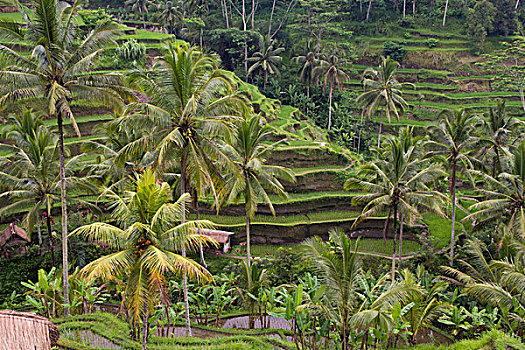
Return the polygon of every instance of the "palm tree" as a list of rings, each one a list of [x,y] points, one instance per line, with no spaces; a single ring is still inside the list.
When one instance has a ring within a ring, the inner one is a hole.
[[[454,258],[456,211],[457,203],[456,194],[457,174],[458,168],[473,168],[471,154],[474,141],[473,133],[479,120],[468,112],[464,110],[450,110],[443,113],[443,117],[437,126],[432,127],[438,136],[433,140],[443,140],[441,141],[432,141],[427,144],[434,148],[429,154],[430,156],[440,154],[446,156],[447,161],[447,165],[450,169],[449,184],[449,192],[451,196],[452,204],[452,216],[450,256],[450,265],[452,266]]]
[[[318,63],[318,61],[315,56],[314,52],[308,52],[307,56],[298,56],[293,58],[292,61],[300,64],[301,66],[298,72],[300,80],[306,85],[307,91],[307,95],[309,101],[310,98],[310,88],[313,81],[314,75],[313,76],[314,69]],[[306,115],[308,115],[308,106]]]
[[[361,270],[357,257],[358,242],[354,245],[351,240],[342,232],[330,231],[330,243],[325,242],[319,237],[310,238],[302,244],[302,250],[307,258],[311,259],[318,271],[320,277],[326,288],[323,302],[320,306],[323,313],[334,323],[342,341],[342,350],[350,349],[349,338],[352,329],[367,329],[374,324],[383,323],[391,323],[391,317],[388,311],[396,303],[401,303],[414,293],[420,292],[418,287],[393,282],[390,286],[378,294],[377,298],[369,303],[365,302],[358,303],[363,293],[360,287]]]
[[[170,34],[174,34],[175,28],[176,25],[184,20],[183,16],[179,9],[180,9],[181,4],[175,1],[166,1],[165,5],[161,5],[162,11],[160,15],[160,20],[163,24],[168,26]]]
[[[270,190],[286,200],[287,195],[279,179],[290,181],[295,181],[295,177],[291,170],[283,167],[265,164],[266,158],[281,142],[266,144],[266,140],[273,134],[267,126],[261,127],[261,119],[259,115],[240,121],[227,143],[221,146],[222,152],[227,160],[228,168],[234,170],[227,180],[225,203],[239,203],[243,198],[245,204],[247,260],[249,265],[251,263],[250,240],[250,221],[256,213],[258,203],[262,202],[269,207],[274,216],[275,210],[266,189]]]
[[[24,56],[5,45],[0,45],[0,63],[3,67],[0,71],[0,106],[28,101],[36,102],[41,99],[49,116],[57,119],[59,143],[59,156],[61,176],[62,238],[63,281],[64,285],[65,305],[69,304],[68,269],[67,215],[63,120],[70,118],[78,135],[80,135],[71,107],[71,102],[79,98],[102,103],[106,106],[122,106],[122,96],[129,96],[122,83],[122,76],[117,73],[109,73],[97,72],[94,68],[98,58],[107,46],[115,43],[117,25],[113,23],[105,23],[98,26],[79,41],[76,11],[80,4],[77,0],[70,6],[57,0],[34,0],[32,14],[27,16],[26,31],[17,30],[18,24],[4,23],[0,26],[0,35],[15,42],[21,40],[29,42],[33,48],[31,56]],[[63,309],[67,315],[69,307]],[[26,10],[20,10],[25,14]]]
[[[490,109],[488,114],[486,114],[481,125],[481,134],[478,139],[480,151],[480,155],[490,163],[492,178],[503,171],[502,162],[502,157],[505,165],[507,161],[511,156],[508,143],[509,136],[515,131],[517,127],[522,126],[522,122],[515,118],[507,115],[505,111],[505,101],[499,100],[496,107]]]
[[[264,74],[264,82],[263,87],[265,90],[269,74],[270,75],[280,75],[278,67],[282,60],[281,54],[285,49],[281,47],[277,47],[276,41],[265,36],[259,38],[259,51],[254,53],[253,56],[247,59],[248,62],[253,62],[253,64],[249,67],[247,75],[249,76],[257,72],[258,74],[257,83],[261,74]]]
[[[180,170],[180,187],[181,195],[194,189],[199,197],[210,191],[218,208],[220,190],[223,180],[218,170],[216,161],[220,154],[217,141],[228,132],[237,110],[243,106],[242,102],[235,94],[229,80],[218,68],[218,61],[213,57],[187,45],[170,43],[163,49],[163,55],[155,60],[154,67],[156,74],[153,78],[149,74],[137,72],[131,75],[130,84],[148,95],[153,103],[140,103],[130,104],[126,115],[121,119],[133,128],[154,130],[141,138],[123,147],[119,153],[119,157],[130,157],[149,149],[156,153],[155,166],[160,171],[178,166]],[[187,334],[191,335],[186,277],[183,276],[184,297],[186,306],[186,318]],[[182,222],[187,218],[183,215]],[[186,254],[183,249],[182,256]]]
[[[506,226],[508,232],[521,235],[525,235],[525,141],[522,141],[512,154],[509,172],[503,172],[499,174],[495,178],[480,171],[471,170],[471,174],[479,177],[483,182],[483,188],[478,188],[479,193],[484,195],[485,199],[471,206],[468,210],[475,210],[463,220],[476,219],[476,227],[481,227],[490,222],[501,220]]]
[[[342,91],[344,82],[349,80],[349,76],[341,67],[339,60],[336,56],[332,55],[328,60],[320,60],[317,66],[313,70],[313,79],[318,82],[322,82],[324,91],[328,85],[329,91],[329,107],[328,130],[331,130],[332,118],[332,102],[333,92],[334,88],[338,87]]]
[[[1,163],[0,180],[7,189],[1,194],[0,198],[7,198],[11,203],[0,209],[0,216],[7,216],[25,213],[23,221],[27,231],[31,232],[36,223],[41,247],[42,243],[40,232],[40,218],[45,217],[49,240],[52,264],[54,264],[54,250],[51,226],[51,214],[55,203],[60,203],[60,173],[57,166],[58,158],[58,141],[57,136],[42,125],[40,119],[33,116],[29,110],[19,118],[10,118],[13,122],[7,135],[12,137],[13,145],[0,144],[9,154]],[[65,164],[66,182],[69,193],[68,200],[70,204],[93,208],[91,204],[81,199],[80,195],[96,193],[96,187],[91,184],[91,177],[87,176],[78,177],[74,175],[74,170],[79,166],[79,157],[73,157]]]
[[[419,138],[413,139],[410,130],[396,138],[392,137],[387,139],[385,143],[385,150],[378,155],[377,159],[360,167],[354,177],[349,179],[345,184],[345,190],[358,189],[368,192],[367,194],[356,196],[354,201],[360,203],[367,203],[363,209],[362,213],[356,220],[354,226],[368,218],[380,215],[387,211],[384,233],[384,240],[386,245],[386,234],[391,216],[394,221],[394,247],[392,259],[392,279],[394,281],[397,237],[397,223],[398,217],[400,222],[399,241],[399,258],[401,262],[402,252],[403,226],[405,221],[412,223],[421,218],[421,214],[423,210],[435,212],[443,216],[440,206],[443,196],[437,191],[431,190],[427,185],[445,174],[441,168],[428,162],[420,157],[422,150],[422,142]]]
[[[117,250],[117,252],[102,257],[90,263],[81,270],[88,281],[99,279],[108,282],[118,278],[128,281],[124,295],[126,306],[131,312],[133,326],[137,327],[141,321],[143,325],[142,337],[143,341],[142,349],[146,350],[146,343],[148,336],[148,319],[155,305],[160,301],[167,303],[164,297],[168,290],[166,275],[173,273],[184,274],[198,281],[212,281],[212,276],[201,266],[192,260],[174,252],[183,249],[193,249],[210,240],[206,236],[198,234],[199,229],[213,227],[210,221],[183,221],[187,206],[191,200],[189,194],[183,194],[175,203],[170,203],[171,187],[166,183],[160,183],[151,168],[140,175],[137,174],[133,182],[132,189],[121,196],[108,189],[103,194],[112,200],[113,218],[118,226],[102,222],[95,223],[80,227],[71,234],[81,236],[87,240],[101,242]]]
[[[148,7],[150,6],[154,6],[155,5],[153,1],[149,0],[126,0],[124,4],[124,5],[132,11],[135,15],[139,15],[141,18],[143,22],[143,28],[146,29],[146,16],[149,11]]]
[[[381,137],[384,112],[389,123],[391,120],[392,113],[398,121],[401,115],[409,105],[403,98],[403,90],[407,88],[411,88],[415,89],[415,85],[410,83],[402,83],[398,82],[395,75],[400,64],[389,57],[386,58],[382,57],[382,61],[377,69],[369,68],[364,71],[363,76],[363,85],[365,92],[360,95],[356,101],[363,109],[363,114],[369,118],[376,114],[377,110],[381,107],[381,114],[378,141],[378,148],[381,144]]]

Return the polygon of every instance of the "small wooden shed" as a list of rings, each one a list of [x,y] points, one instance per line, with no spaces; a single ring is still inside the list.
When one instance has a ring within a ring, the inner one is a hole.
[[[200,230],[200,232],[205,235],[210,237],[220,244],[223,244],[223,252],[226,253],[228,252],[231,246],[230,240],[230,236],[234,234],[233,232],[209,229],[204,229]]]
[[[0,233],[0,251],[4,250],[9,247],[23,247],[18,251],[22,254],[25,250],[25,244],[30,243],[30,239],[26,231],[13,223],[12,223]]]
[[[13,350],[48,350],[57,345],[59,337],[59,329],[49,319],[32,313],[18,312],[10,310],[0,310],[0,349]]]

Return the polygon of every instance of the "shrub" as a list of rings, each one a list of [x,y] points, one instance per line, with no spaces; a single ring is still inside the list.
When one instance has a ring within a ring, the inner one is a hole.
[[[132,38],[120,45],[116,48],[116,56],[117,56],[115,64],[136,66],[141,65],[146,61],[146,49],[145,45],[137,42],[137,40]]]
[[[435,48],[439,44],[439,40],[434,38],[428,38],[425,42],[426,45],[430,48]]]
[[[396,42],[388,41],[383,44],[383,54],[385,57],[389,57],[398,62],[402,62],[406,55],[407,51],[405,47],[404,48],[405,43],[403,42]]]

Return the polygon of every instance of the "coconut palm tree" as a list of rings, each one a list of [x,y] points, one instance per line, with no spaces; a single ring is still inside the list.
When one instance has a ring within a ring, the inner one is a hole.
[[[502,163],[507,164],[511,156],[509,143],[513,143],[509,138],[518,128],[523,126],[523,122],[511,116],[508,116],[505,111],[505,101],[499,100],[496,107],[490,109],[482,121],[480,131],[481,133],[478,137],[479,148],[480,154],[484,160],[490,164],[491,174],[493,178],[503,171]]]
[[[510,167],[509,171],[498,174],[495,178],[480,171],[470,170],[471,174],[480,178],[483,182],[483,188],[478,188],[479,193],[483,195],[484,199],[470,207],[469,210],[475,210],[463,220],[476,219],[475,227],[481,227],[490,222],[501,221],[506,225],[506,229],[511,233],[525,235],[525,143],[523,140],[519,145],[512,153]]]
[[[343,65],[335,55],[331,55],[328,60],[319,60],[318,65],[313,70],[313,79],[318,82],[322,82],[323,90],[329,89],[329,107],[328,126],[328,130],[331,130],[332,120],[332,105],[333,89],[338,88],[342,91],[344,82],[349,80],[349,75],[340,67]]]
[[[411,88],[415,89],[415,85],[410,83],[401,83],[396,80],[396,70],[400,64],[389,57],[386,58],[382,57],[381,63],[377,69],[371,68],[366,69],[363,74],[363,86],[365,91],[357,98],[356,102],[362,106],[364,115],[370,118],[376,114],[379,108],[381,112],[378,141],[378,147],[380,147],[383,121],[383,114],[387,115],[386,116],[389,123],[393,114],[398,121],[401,114],[408,108],[408,104],[403,97],[403,90],[407,88]]]
[[[450,263],[452,267],[454,256],[456,214],[457,200],[456,196],[457,174],[459,168],[468,169],[473,169],[473,159],[471,155],[476,140],[473,134],[479,121],[477,117],[464,110],[452,110],[442,113],[442,118],[438,125],[430,128],[436,132],[436,137],[432,139],[442,141],[431,141],[427,144],[433,149],[428,153],[429,156],[438,155],[440,154],[446,156],[447,166],[450,170],[449,183],[449,191],[452,203],[452,223],[451,230]]]
[[[334,323],[342,341],[342,350],[350,349],[349,338],[352,329],[368,329],[373,325],[393,323],[389,311],[394,303],[401,303],[414,293],[419,293],[419,287],[417,286],[394,282],[379,292],[376,298],[370,302],[360,300],[363,294],[360,285],[361,269],[357,258],[358,242],[354,244],[343,232],[330,231],[330,243],[324,242],[318,237],[311,238],[304,242],[301,247],[305,256],[312,260],[313,264],[318,270],[319,275],[326,288],[323,302],[320,306],[322,312]],[[383,279],[378,287],[383,286],[386,279]]]
[[[0,144],[1,148],[9,154],[1,162],[0,181],[7,190],[0,194],[0,198],[7,198],[10,203],[0,209],[0,217],[5,216],[18,215],[24,213],[23,223],[27,231],[31,233],[35,224],[37,225],[40,246],[42,246],[40,218],[45,217],[48,233],[52,264],[54,264],[54,250],[51,226],[51,215],[54,205],[60,202],[60,190],[61,184],[58,164],[58,141],[57,136],[42,125],[41,120],[28,111],[19,118],[13,117],[9,119],[13,122],[6,134],[13,144]],[[68,199],[69,203],[83,207],[93,208],[92,204],[82,200],[81,195],[96,193],[96,188],[91,182],[91,176],[76,177],[74,171],[79,166],[79,156],[70,158],[65,164],[66,182],[69,193]]]
[[[280,74],[278,67],[282,60],[281,54],[286,50],[282,47],[278,47],[276,41],[266,36],[259,38],[259,51],[255,52],[252,57],[247,59],[248,62],[253,62],[253,64],[249,67],[247,75],[250,76],[256,73],[258,74],[257,83],[261,74],[264,74],[264,82],[263,87],[265,90],[269,74],[270,75],[275,75],[279,76]]]
[[[267,191],[268,189],[286,200],[287,195],[280,180],[295,181],[295,177],[292,171],[283,167],[266,164],[266,158],[281,142],[266,144],[267,139],[273,134],[268,127],[261,127],[261,116],[253,116],[238,123],[227,143],[220,147],[226,161],[227,167],[233,171],[227,180],[224,203],[238,203],[243,199],[245,204],[247,261],[251,265],[250,236],[250,222],[257,210],[258,202],[267,204],[274,216],[275,210]]]
[[[151,103],[135,103],[129,105],[126,113],[120,121],[140,130],[152,130],[141,138],[128,144],[120,150],[119,157],[135,156],[148,150],[155,152],[155,168],[160,171],[178,167],[180,171],[180,186],[181,195],[193,189],[199,197],[209,192],[218,206],[223,179],[217,168],[217,160],[220,155],[217,141],[228,132],[237,110],[243,108],[243,102],[235,95],[231,81],[218,69],[218,61],[213,57],[185,44],[168,43],[154,64],[155,76],[151,77],[148,73],[136,72],[130,76],[130,84],[151,98]],[[184,297],[186,306],[186,318],[187,334],[191,335],[186,277],[183,276]],[[181,254],[185,256],[184,249]]]
[[[148,0],[126,0],[124,4],[127,8],[131,10],[136,16],[140,16],[143,22],[143,28],[146,29],[146,16],[149,12],[149,7],[155,5],[154,1]]]
[[[117,108],[122,105],[122,96],[128,96],[120,74],[99,72],[94,69],[98,57],[104,52],[104,48],[115,43],[117,25],[113,23],[103,23],[82,38],[77,27],[78,20],[76,12],[80,4],[76,0],[72,5],[56,0],[34,0],[29,16],[28,9],[20,7],[26,19],[26,30],[20,30],[17,23],[3,23],[0,27],[0,34],[14,43],[24,40],[32,45],[32,52],[29,57],[18,53],[7,45],[0,45],[0,63],[2,67],[0,71],[0,108],[10,104],[30,101],[36,105],[41,101],[49,117],[57,119],[59,143],[59,157],[61,173],[62,241],[63,276],[65,304],[69,305],[68,268],[67,215],[65,162],[63,140],[64,136],[63,125],[64,118],[70,119],[78,135],[80,135],[71,107],[71,102],[79,98]],[[67,306],[63,311],[67,314],[69,309]]]
[[[100,222],[80,227],[70,234],[81,236],[87,240],[101,242],[117,250],[117,252],[102,257],[86,265],[81,271],[88,281],[98,279],[108,282],[116,278],[127,280],[124,299],[131,316],[132,323],[136,328],[141,321],[143,325],[142,337],[143,341],[142,349],[146,350],[146,343],[148,336],[148,318],[159,301],[167,303],[165,296],[168,290],[167,275],[173,273],[184,274],[199,282],[212,281],[211,274],[193,260],[174,253],[182,248],[193,249],[210,241],[206,236],[198,234],[199,229],[214,227],[210,221],[184,221],[186,209],[191,199],[188,194],[184,194],[174,203],[170,202],[171,187],[166,183],[160,183],[151,168],[142,174],[136,175],[132,185],[132,189],[121,196],[108,188],[103,195],[110,198],[113,211],[113,219],[118,225]]]
[[[387,211],[384,233],[384,239],[386,244],[386,235],[391,217],[394,221],[394,249],[392,259],[392,279],[394,281],[396,253],[396,249],[399,248],[399,258],[401,262],[402,252],[403,226],[405,221],[411,224],[421,217],[422,211],[431,211],[444,216],[441,210],[442,194],[429,188],[428,184],[445,175],[444,171],[436,165],[428,162],[420,157],[422,149],[422,141],[418,139],[408,139],[402,136],[388,138],[385,142],[385,149],[375,160],[360,167],[355,176],[349,179],[345,184],[346,190],[357,189],[363,190],[367,193],[355,197],[354,202],[359,203],[366,203],[361,215],[356,219],[354,226],[368,218],[383,214]],[[397,222],[398,218],[400,223],[399,240],[399,247],[396,247],[398,234],[397,229]],[[405,133],[410,135],[411,131]]]
[[[300,80],[306,85],[307,95],[309,101],[310,98],[310,88],[313,81],[314,75],[313,76],[314,69],[318,63],[318,61],[315,56],[314,52],[309,52],[304,56],[298,56],[293,58],[292,61],[301,65],[298,72]],[[308,106],[306,115],[308,115]]]
[[[180,10],[181,6],[180,2],[174,1],[166,1],[166,3],[159,6],[162,11],[160,15],[160,20],[164,25],[168,27],[169,34],[174,34],[176,25],[184,20],[182,12]]]

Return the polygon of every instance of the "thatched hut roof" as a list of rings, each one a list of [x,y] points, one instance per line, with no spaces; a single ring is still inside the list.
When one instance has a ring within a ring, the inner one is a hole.
[[[30,242],[30,239],[26,231],[19,227],[13,223],[12,223],[0,233],[0,250],[3,249],[7,245],[11,245],[24,244]]]
[[[212,238],[219,243],[224,244],[229,242],[230,236],[234,234],[235,233],[225,231],[209,229],[204,229],[200,230],[201,233]]]
[[[59,337],[59,333],[58,329],[51,321],[44,317],[31,313],[18,312],[10,310],[2,310],[0,313],[0,349],[19,350],[48,350],[57,345]]]

